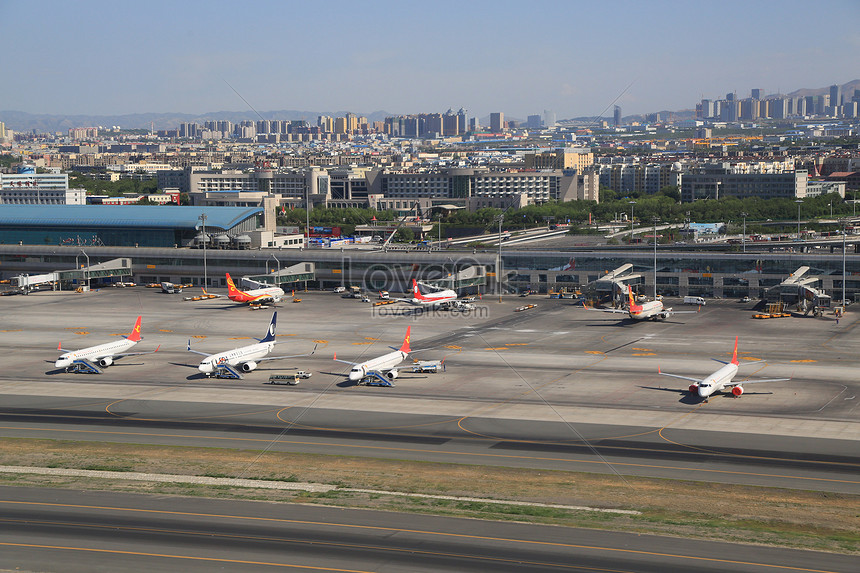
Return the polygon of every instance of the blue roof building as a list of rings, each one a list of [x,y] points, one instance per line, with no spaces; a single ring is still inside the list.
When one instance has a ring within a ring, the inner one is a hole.
[[[233,235],[250,232],[263,226],[263,209],[258,207],[160,206],[49,205],[1,205],[0,210],[0,244],[101,244],[109,246],[173,247],[190,245],[202,229],[204,214],[206,232]]]

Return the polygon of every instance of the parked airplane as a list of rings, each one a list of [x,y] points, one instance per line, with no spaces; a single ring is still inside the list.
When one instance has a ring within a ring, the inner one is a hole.
[[[402,298],[394,299],[396,300],[410,303],[417,306],[433,308],[445,304],[450,303],[458,299],[455,291],[448,289],[434,292],[426,294],[422,294],[415,279],[412,280],[413,286],[413,297],[408,299]]]
[[[548,269],[552,271],[561,271],[574,270],[576,265],[575,260],[572,256],[568,262],[569,263],[560,266]]]
[[[636,303],[634,299],[632,289],[628,288],[628,297],[629,301],[627,310],[621,309],[609,309],[591,308],[584,305],[586,310],[613,313],[627,314],[631,319],[638,320],[652,319],[653,320],[665,320],[674,314],[695,313],[700,311],[675,311],[671,308],[665,308],[662,301],[658,300],[645,302],[641,304]]]
[[[64,352],[55,362],[55,368],[65,368],[67,372],[83,372],[101,374],[103,368],[111,365],[116,360],[123,357],[147,354],[157,352],[160,346],[153,351],[129,353],[125,352],[137,344],[141,339],[140,329],[142,317],[138,316],[131,333],[127,336],[123,336],[123,339],[86,348],[76,351],[67,351],[61,347],[61,342],[58,346],[58,350]]]
[[[227,298],[235,302],[254,304],[263,304],[280,302],[286,293],[279,287],[268,287],[244,291],[241,290],[236,287],[229,273],[226,273],[226,280],[228,288]],[[204,289],[203,289],[205,294],[213,296]],[[222,297],[225,295],[213,295],[217,297]]]
[[[240,371],[245,373],[250,372],[257,368],[259,362],[270,360],[307,356],[314,353],[286,356],[269,357],[268,355],[277,343],[275,339],[277,312],[274,312],[265,336],[258,343],[215,354],[209,354],[191,349],[190,338],[187,347],[187,351],[205,356],[198,366],[199,371],[209,377],[213,375],[220,378],[242,378]]]
[[[403,343],[400,348],[394,351],[361,363],[355,363],[337,359],[335,353],[334,360],[343,363],[350,364],[352,367],[348,375],[349,381],[358,382],[369,376],[377,378],[381,381],[386,382],[396,379],[400,375],[396,366],[406,359],[411,351],[409,343],[410,337],[411,326],[407,328]]]
[[[740,364],[737,355],[738,339],[736,335],[733,356],[731,362],[713,359],[725,365],[703,379],[665,373],[658,367],[658,374],[686,380],[694,382],[689,387],[689,393],[698,395],[706,400],[712,395],[721,392],[725,389],[730,389],[733,396],[739,397],[745,392],[740,382],[734,382],[733,379],[737,373]],[[788,381],[788,377],[771,379],[747,380],[742,383],[746,384],[764,382]],[[745,364],[754,364],[762,361],[756,361]]]

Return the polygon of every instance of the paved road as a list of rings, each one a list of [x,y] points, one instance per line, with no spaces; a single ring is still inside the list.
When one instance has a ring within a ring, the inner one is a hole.
[[[0,568],[65,572],[162,571],[209,572],[216,569],[250,571],[429,572],[507,571],[648,572],[856,572],[856,557],[754,546],[610,532],[286,504],[193,499],[143,495],[0,487]]]

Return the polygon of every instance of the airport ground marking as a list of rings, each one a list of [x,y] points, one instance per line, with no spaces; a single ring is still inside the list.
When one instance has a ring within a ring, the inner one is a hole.
[[[172,331],[174,330],[164,329],[159,329],[159,332],[170,333],[174,332]]]
[[[0,546],[48,549],[97,553],[106,554],[164,558],[217,563],[226,563],[246,565],[257,565],[281,567],[286,568],[337,572],[342,573],[372,573],[369,571],[291,564],[220,558],[166,554],[120,550],[66,546],[61,546],[38,544],[31,544],[0,542]]]
[[[314,540],[298,537],[230,534],[148,527],[112,526],[43,520],[27,520],[27,524],[34,524],[58,526],[82,526],[89,529],[105,529],[113,531],[129,531],[202,537],[209,539],[236,539],[252,541],[264,541],[357,550],[371,550],[389,553],[407,553],[411,555],[422,555],[462,559],[472,561],[541,566],[577,570],[600,571],[608,573],[632,573],[634,572],[565,564],[496,557],[485,555],[444,552],[406,548],[389,547],[378,545]],[[230,563],[271,565],[292,568],[312,569],[339,572],[366,573],[353,570],[334,568],[310,567],[297,565],[225,559]],[[197,560],[198,557],[133,552],[121,550],[121,554],[127,554]],[[51,546],[51,548],[90,551],[90,548],[66,546]],[[7,546],[16,546],[31,547],[31,544],[7,543]],[[0,519],[8,524],[20,523],[20,520]],[[224,561],[224,558],[202,558],[206,560]],[[100,552],[112,552],[113,550],[96,549]]]
[[[275,439],[208,436],[200,436],[181,434],[165,434],[149,432],[126,432],[95,430],[66,430],[54,428],[26,428],[30,432],[73,433],[124,436],[190,439],[196,441],[207,440],[218,442],[232,441],[303,446],[316,446],[330,448],[344,448],[362,450],[371,450],[456,456],[469,456],[498,459],[510,459],[589,464],[605,466],[606,462],[598,460],[533,456],[518,456],[509,454],[477,453],[411,448],[397,448],[389,446],[350,444],[340,444],[321,442]],[[720,474],[783,479],[792,479],[853,485],[860,485],[860,480],[844,480],[803,476],[758,473],[694,467],[668,466],[627,462],[613,462],[612,466],[665,470],[675,470],[685,472],[714,473]],[[0,426],[0,430],[22,430],[18,427]],[[690,479],[688,478],[672,478],[676,479]]]
[[[328,344],[328,341],[323,339],[319,339],[311,341],[317,344]]]
[[[794,360],[790,360],[791,363],[813,363],[817,362],[816,360],[812,359],[796,359]]]
[[[252,522],[332,527],[336,528],[422,535],[441,538],[468,539],[528,546],[568,548],[634,555],[645,555],[715,563],[756,566],[787,571],[799,571],[809,573],[837,573],[829,570],[812,569],[801,567],[689,555],[676,554],[644,550],[537,540],[428,530],[328,521],[302,520],[268,517],[209,513],[93,505],[7,500],[0,499],[0,504],[111,511],[119,513],[183,516],[216,520],[228,519]],[[280,565],[274,564],[204,557],[175,556],[182,559],[253,564]],[[1,542],[1,546],[17,546],[21,547],[90,550],[83,548]],[[97,552],[151,556],[173,556],[145,553],[139,553],[117,550],[91,549]],[[334,570],[330,568],[284,565],[288,567],[302,567],[323,570]]]
[[[383,426],[365,427],[355,430],[351,430],[340,428],[302,424],[296,421],[290,421],[281,417],[281,413],[287,410],[295,407],[291,406],[278,411],[276,415],[277,419],[286,424],[288,424],[292,427],[300,427],[306,429],[312,429],[337,432],[373,431],[418,428],[445,424],[455,422],[459,420],[457,417],[431,422],[415,424],[392,426]]]

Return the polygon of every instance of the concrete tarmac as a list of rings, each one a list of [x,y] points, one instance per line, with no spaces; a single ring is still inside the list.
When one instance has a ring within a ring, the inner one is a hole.
[[[39,424],[69,430],[83,422],[81,415],[98,409],[125,424],[158,413],[163,420],[183,424],[224,416],[241,417],[261,405],[272,411],[241,421],[270,440],[272,427],[297,437],[304,430],[308,442],[337,432],[338,447],[354,455],[357,443],[385,444],[398,436],[410,445],[431,438],[447,440],[444,452],[391,453],[396,456],[467,461],[457,450],[471,451],[470,464],[483,453],[526,449],[541,464],[594,471],[595,461],[629,463],[633,474],[689,476],[689,469],[716,463],[711,472],[693,473],[694,479],[726,480],[719,464],[732,464],[729,481],[769,484],[776,467],[780,486],[803,487],[830,475],[824,489],[858,491],[858,402],[857,322],[852,312],[838,323],[830,318],[793,318],[753,320],[751,306],[732,301],[712,301],[697,314],[676,315],[665,322],[634,322],[543,297],[486,297],[472,313],[417,312],[403,303],[379,307],[326,292],[297,293],[303,302],[279,304],[278,356],[316,351],[312,356],[267,362],[238,381],[206,379],[195,370],[200,356],[184,351],[189,339],[196,350],[214,353],[250,343],[264,335],[272,310],[251,310],[223,299],[193,302],[137,286],[82,294],[48,292],[0,299],[3,318],[0,334],[0,394],[4,395],[2,435],[36,435]],[[347,366],[331,359],[363,360],[399,347],[407,326],[412,326],[413,358],[446,360],[444,373],[415,374],[406,366],[391,388],[356,386],[343,377]],[[144,340],[133,350],[159,349],[158,353],[122,359],[99,375],[72,374],[54,370],[58,341],[68,350],[106,342],[129,330],[138,314],[142,315]],[[729,358],[737,335],[742,362],[767,361],[742,367],[739,377],[758,378],[787,377],[790,381],[747,385],[741,398],[718,396],[705,403],[688,395],[683,381],[657,375],[657,370],[696,377],[707,375]],[[291,374],[296,368],[314,372],[298,386],[265,385],[270,374]],[[75,425],[63,419],[57,409],[74,411]],[[185,424],[191,437],[210,430]],[[518,464],[506,455],[486,463]],[[666,470],[679,460],[680,452],[687,453],[679,470]],[[526,302],[538,307],[522,312],[513,310]],[[230,438],[230,430],[221,428],[221,439]]]

